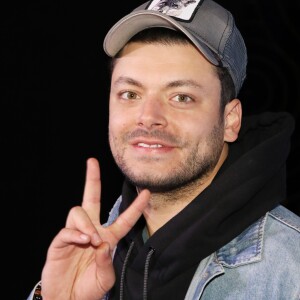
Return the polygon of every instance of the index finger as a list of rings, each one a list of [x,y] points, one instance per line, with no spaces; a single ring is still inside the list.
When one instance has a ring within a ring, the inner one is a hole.
[[[121,214],[119,216],[109,227],[110,231],[114,236],[117,241],[116,243],[129,232],[141,216],[144,210],[147,206],[149,202],[150,198],[150,192],[147,190],[142,190],[137,197],[127,209]]]
[[[87,213],[90,218],[94,224],[100,224],[100,206],[101,208],[100,201],[101,193],[100,170],[99,161],[95,158],[89,158],[87,161],[87,166],[85,183],[84,190],[82,205],[83,208]]]

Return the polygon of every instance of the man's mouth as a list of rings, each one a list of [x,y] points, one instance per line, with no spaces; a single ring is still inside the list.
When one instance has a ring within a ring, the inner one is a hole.
[[[140,147],[147,148],[159,148],[164,147],[160,144],[150,144],[142,143],[138,143],[139,148]]]

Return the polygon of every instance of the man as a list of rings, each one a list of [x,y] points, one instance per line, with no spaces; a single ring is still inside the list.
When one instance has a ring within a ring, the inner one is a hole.
[[[267,113],[242,119],[242,105],[237,97],[246,76],[247,55],[243,39],[228,11],[211,0],[189,2],[175,18],[157,10],[158,1],[147,2],[119,21],[108,33],[104,41],[104,50],[112,57],[109,126],[109,142],[114,159],[125,177],[122,194],[111,210],[108,222],[102,225],[99,218],[101,191],[99,164],[95,158],[87,160],[87,172],[82,206],[71,209],[64,228],[57,234],[49,248],[41,280],[28,299],[40,299],[40,290],[44,300],[77,299],[87,300],[114,299],[300,299],[300,218],[279,204],[285,199],[285,163],[289,150],[289,141],[295,123],[288,113]]]

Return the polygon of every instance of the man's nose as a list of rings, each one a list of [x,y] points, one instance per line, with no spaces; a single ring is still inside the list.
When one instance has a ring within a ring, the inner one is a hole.
[[[150,129],[154,127],[165,127],[167,123],[166,109],[166,104],[161,101],[160,99],[154,98],[150,98],[148,99],[144,99],[142,103],[141,102],[141,107],[137,122],[139,126],[143,126],[147,128],[148,129]]]

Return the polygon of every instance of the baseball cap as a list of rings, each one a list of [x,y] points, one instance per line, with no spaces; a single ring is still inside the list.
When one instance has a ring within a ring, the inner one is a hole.
[[[180,31],[185,34],[188,38],[213,65],[220,66],[227,68],[232,78],[235,87],[236,97],[238,94],[246,77],[247,55],[247,50],[242,36],[236,25],[232,14],[226,9],[217,3],[211,0],[151,0],[141,5],[122,18],[109,30],[104,39],[103,46],[107,55],[112,57],[117,54],[134,35],[145,29],[155,27],[162,27]]]

